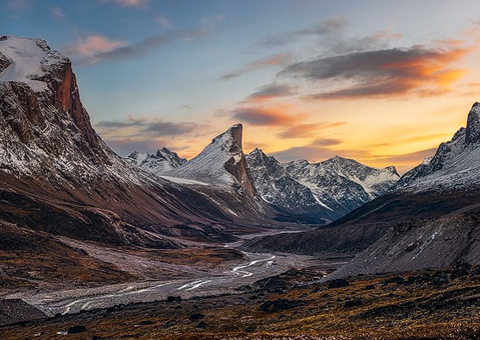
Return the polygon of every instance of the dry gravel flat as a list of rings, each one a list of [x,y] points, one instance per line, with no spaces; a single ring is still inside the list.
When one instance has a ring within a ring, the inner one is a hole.
[[[217,272],[205,273],[200,277],[187,279],[143,281],[110,285],[92,288],[84,288],[41,293],[31,292],[12,293],[5,298],[19,298],[36,307],[48,315],[75,313],[86,310],[111,307],[115,305],[142,302],[164,300],[169,296],[179,296],[183,299],[190,298],[194,296],[209,296],[227,293],[234,293],[236,288],[250,284],[262,278],[279,274],[293,267],[302,267],[310,265],[313,258],[306,256],[298,256],[275,254],[244,253],[248,260],[243,263],[230,268],[221,273]]]

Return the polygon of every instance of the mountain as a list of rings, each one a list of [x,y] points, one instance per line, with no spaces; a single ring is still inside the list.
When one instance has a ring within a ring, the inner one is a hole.
[[[158,150],[155,154],[142,154],[136,151],[131,153],[126,159],[132,162],[132,163],[145,170],[153,173],[157,175],[160,175],[168,171],[178,167],[186,163],[188,161],[184,158],[181,158],[175,153],[164,147]]]
[[[362,205],[367,202],[388,192],[393,188],[400,177],[393,166],[381,169],[373,168],[364,165],[352,159],[347,159],[336,156],[335,157],[319,163],[310,164],[306,161],[299,161],[291,162],[286,165],[286,170],[298,181],[311,189],[319,202],[333,210],[340,211],[344,214]]]
[[[197,156],[183,165],[165,173],[167,176],[194,180],[246,193],[251,196],[256,195],[250,176],[247,170],[246,160],[242,148],[242,142],[243,126],[237,123],[225,132],[215,137],[209,145]]]
[[[268,226],[270,220],[222,193],[217,195],[210,188],[200,189],[166,180],[142,170],[130,162],[116,155],[93,130],[88,113],[81,103],[79,91],[70,61],[57,51],[51,50],[44,40],[2,36],[0,40],[0,58],[1,62],[0,85],[0,220],[34,230],[44,231],[56,235],[119,245],[137,245],[153,247],[182,247],[182,238],[208,242],[235,239],[231,232],[248,232],[257,229],[257,225]],[[237,174],[240,181],[243,174]]]
[[[259,251],[285,251],[305,254],[348,255],[357,257],[328,277],[330,279],[361,274],[372,274],[386,272],[398,272],[431,268],[454,266],[465,262],[476,265],[480,264],[480,195],[480,183],[480,105],[475,103],[469,113],[466,128],[460,128],[451,141],[441,144],[433,157],[405,174],[399,181],[394,191],[373,200],[358,208],[326,227],[300,234],[287,234],[255,239],[246,244],[247,249]]]
[[[305,160],[294,161],[287,163],[280,163],[273,157],[269,157],[260,150],[256,149],[246,157],[249,171],[253,180],[254,187],[264,200],[279,210],[285,210],[284,215],[293,218],[300,218],[300,214],[314,218],[319,222],[328,223],[342,216],[365,203],[390,191],[395,185],[399,177],[394,167],[379,169],[368,167],[354,160],[342,158],[337,156],[322,162],[312,164]]]
[[[398,188],[404,188],[409,191],[421,192],[419,191],[434,190],[443,191],[469,188],[471,189],[480,187],[480,178],[479,174],[480,166],[480,103],[475,103],[471,109],[468,116],[466,128],[461,128],[456,132],[451,140],[440,145],[433,157],[406,173],[398,183]]]
[[[265,155],[260,149],[254,149],[246,158],[249,172],[256,190],[263,200],[275,208],[278,213],[276,219],[290,220],[314,223],[320,224],[333,219],[337,216],[334,211],[323,205],[318,201],[309,188],[301,184],[288,173],[283,164],[277,161],[274,157]]]

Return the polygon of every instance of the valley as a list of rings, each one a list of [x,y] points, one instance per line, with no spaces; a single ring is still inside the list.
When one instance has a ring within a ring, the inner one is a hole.
[[[205,255],[201,258],[191,250],[185,263],[180,264],[181,261],[169,261],[168,256],[176,256],[173,253],[148,257],[117,252],[117,254],[104,250],[101,256],[99,249],[94,256],[115,265],[129,276],[143,278],[124,283],[72,289],[50,286],[47,292],[39,289],[12,292],[6,289],[0,291],[0,297],[7,299],[20,299],[39,309],[47,315],[77,313],[88,310],[113,307],[120,304],[126,304],[164,300],[168,297],[178,297],[185,299],[194,297],[209,296],[234,293],[239,287],[251,284],[258,280],[279,274],[293,268],[302,268],[313,264],[318,265],[318,261],[315,257],[289,254],[269,254],[236,252],[239,254],[229,259],[229,254],[234,250],[222,251],[226,247],[210,249],[220,257],[215,260],[212,255]],[[345,263],[325,260],[325,269],[333,269]],[[215,261],[208,266],[209,260]],[[207,247],[203,252],[209,252]],[[192,261],[198,261],[197,265]]]

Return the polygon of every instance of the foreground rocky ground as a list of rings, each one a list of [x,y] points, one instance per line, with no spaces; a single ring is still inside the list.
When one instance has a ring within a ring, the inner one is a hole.
[[[324,269],[310,267],[299,270],[290,270],[280,275],[260,280],[238,289],[235,293],[206,297],[196,297],[182,299],[172,296],[162,301],[126,305],[83,312],[79,314],[58,316],[54,318],[7,326],[0,328],[1,339],[190,339],[412,339],[480,339],[480,269],[459,266],[453,269],[405,273],[401,275],[385,275],[363,276],[342,280],[323,282]]]

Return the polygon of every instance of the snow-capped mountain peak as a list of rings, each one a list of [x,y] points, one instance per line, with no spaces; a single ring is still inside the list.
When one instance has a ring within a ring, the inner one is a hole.
[[[178,156],[177,153],[173,152],[164,146],[163,148],[158,150],[155,154],[144,153],[140,153],[135,151],[128,155],[126,159],[141,168],[145,170],[153,173],[157,175],[161,175],[166,172],[185,164],[187,160]]]
[[[255,194],[255,190],[252,185],[250,177],[247,171],[246,162],[242,147],[242,138],[243,128],[242,124],[235,124],[226,131],[214,138],[210,144],[197,156],[179,167],[165,173],[167,176],[189,179],[213,184],[213,185],[226,187],[248,192],[251,196]]]
[[[2,36],[0,39],[0,82],[6,82],[13,81],[26,83],[36,92],[48,91],[48,83],[42,78],[60,63],[67,63],[68,59],[64,57],[57,51],[50,50],[47,44],[44,40],[31,38],[24,38],[9,36]]]
[[[148,153],[141,153],[137,151],[134,151],[127,156],[126,159],[127,160],[137,165],[138,166],[140,166],[143,161],[151,155]]]

